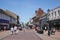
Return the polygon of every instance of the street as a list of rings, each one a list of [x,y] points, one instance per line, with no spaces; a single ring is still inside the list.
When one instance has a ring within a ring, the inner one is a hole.
[[[23,30],[18,32],[18,34],[14,35],[16,34],[10,35],[2,39],[3,40],[43,40],[41,38],[36,35],[33,31],[34,30],[28,29],[30,30],[24,30],[26,31]]]

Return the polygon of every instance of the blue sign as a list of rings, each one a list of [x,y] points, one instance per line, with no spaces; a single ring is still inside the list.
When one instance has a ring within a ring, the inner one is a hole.
[[[0,23],[9,23],[9,21],[4,19],[0,19]]]

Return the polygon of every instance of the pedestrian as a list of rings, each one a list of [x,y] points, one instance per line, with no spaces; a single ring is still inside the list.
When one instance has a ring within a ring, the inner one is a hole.
[[[4,26],[4,31],[6,31],[6,26]]]
[[[17,26],[14,26],[14,31],[16,35],[17,33]]]
[[[14,29],[12,26],[11,29],[12,34],[13,36]]]
[[[45,25],[45,33],[47,29],[47,28]]]
[[[37,25],[35,25],[35,31],[37,31]]]

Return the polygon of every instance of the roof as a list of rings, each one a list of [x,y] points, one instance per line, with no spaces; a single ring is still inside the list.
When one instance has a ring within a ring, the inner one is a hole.
[[[36,17],[35,15],[32,19],[36,18]]]
[[[14,13],[8,10],[6,10],[0,9],[0,12],[12,17],[16,19],[18,18],[16,17],[19,16]]]
[[[6,14],[16,19],[17,19],[17,15],[12,12],[8,10],[4,10],[5,14]]]
[[[57,7],[49,11],[52,11],[58,8],[60,8],[60,6]]]

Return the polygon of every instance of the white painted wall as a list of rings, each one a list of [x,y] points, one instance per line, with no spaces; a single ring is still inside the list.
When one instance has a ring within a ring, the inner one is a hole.
[[[49,11],[49,17],[48,15],[49,20],[51,20],[60,19],[60,14],[59,16],[58,10],[60,10],[60,6],[59,8]],[[55,13],[56,11],[56,15],[55,17]],[[52,14],[53,12],[53,16]]]

